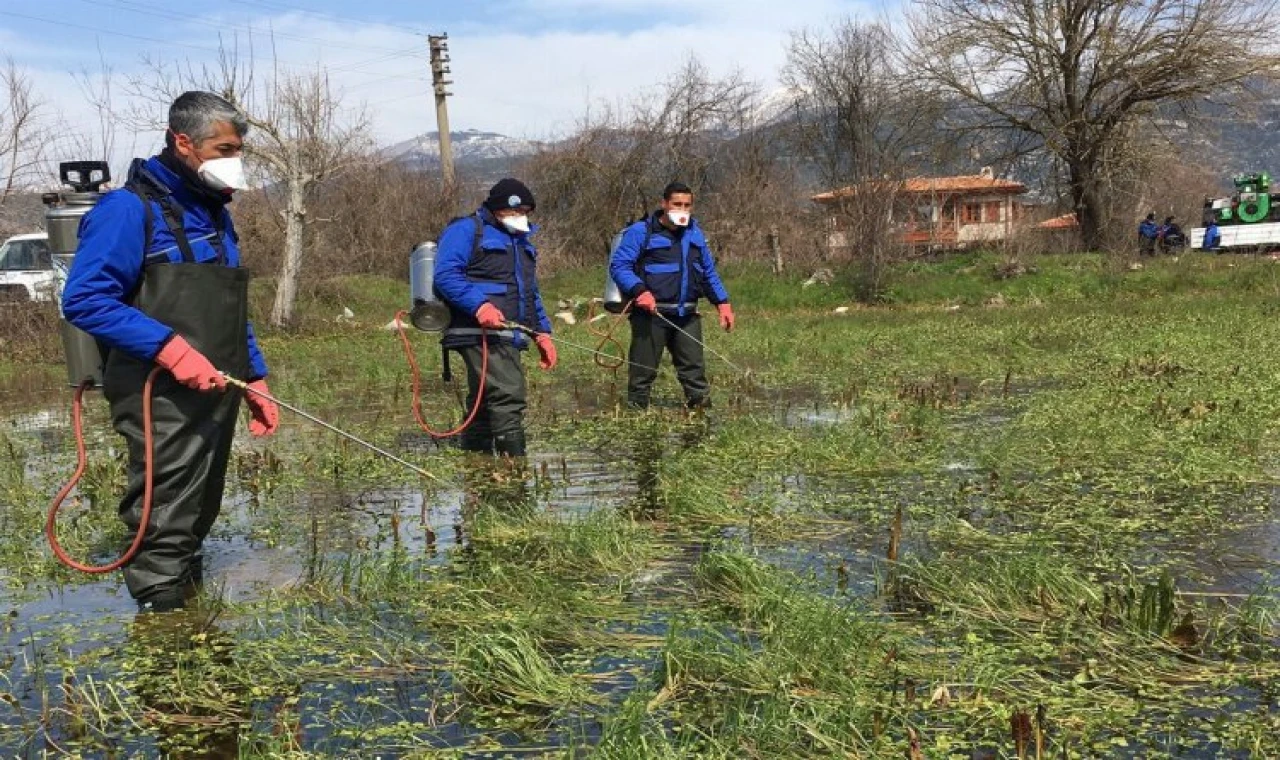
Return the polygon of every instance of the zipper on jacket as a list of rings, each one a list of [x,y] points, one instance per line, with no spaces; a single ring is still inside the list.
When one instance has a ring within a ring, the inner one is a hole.
[[[688,264],[689,236],[693,229],[692,218],[689,226],[685,228],[680,237],[681,250],[680,257],[680,287],[677,314],[681,317],[685,317],[685,306],[687,302],[688,278]]]
[[[509,239],[514,260],[514,271],[517,289],[517,321],[521,324],[527,324],[525,316],[526,309],[525,298],[525,284],[523,278],[523,268],[521,260],[523,249],[518,239],[510,233],[506,233]],[[521,334],[517,333],[516,340],[517,345],[523,343]]]

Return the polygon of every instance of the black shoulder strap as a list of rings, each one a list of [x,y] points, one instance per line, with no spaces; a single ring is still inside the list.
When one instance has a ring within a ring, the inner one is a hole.
[[[478,213],[473,215],[475,226],[471,255],[473,261],[480,251],[484,224]]]
[[[139,159],[135,159],[125,186],[138,196],[143,203],[146,217],[144,251],[150,245],[154,224],[154,217],[151,200],[159,204],[166,226],[170,231],[185,263],[196,263],[196,259],[183,223],[184,210],[172,195],[171,191],[147,172]],[[218,255],[217,263],[226,265],[226,253],[224,243],[226,208],[209,210],[214,233],[211,243]],[[155,254],[144,257],[144,264],[163,263],[169,259],[165,254]]]
[[[140,201],[142,205],[144,213],[144,225],[143,248],[142,252],[144,266],[146,265],[150,246],[154,230],[154,212],[148,197],[136,187],[131,185],[126,185],[126,188],[130,190]]]
[[[652,218],[647,216],[641,221],[643,221],[645,232],[641,246],[636,258],[636,264],[637,270],[643,262],[643,259],[648,255],[649,245],[652,234]]]

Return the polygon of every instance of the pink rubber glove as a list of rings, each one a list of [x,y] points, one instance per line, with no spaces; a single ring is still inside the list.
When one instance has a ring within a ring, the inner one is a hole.
[[[543,370],[549,370],[554,368],[557,363],[557,353],[555,345],[549,335],[545,334],[538,334],[535,339],[535,343],[540,355],[539,367]]]
[[[475,316],[482,328],[496,330],[504,328],[506,320],[502,312],[490,303],[486,302],[477,309]]]
[[[168,370],[179,383],[198,391],[221,390],[226,388],[226,380],[205,356],[191,346],[182,336],[176,334],[167,341],[156,356],[155,361],[158,365]]]
[[[735,317],[732,309],[729,303],[717,304],[717,309],[719,313],[719,321],[722,328],[726,331],[731,331],[735,323]]]
[[[250,433],[256,437],[268,436],[275,432],[278,426],[279,418],[279,412],[276,402],[252,392],[253,390],[267,395],[271,394],[264,378],[248,383],[249,392],[245,392],[245,400],[251,415],[249,427]]]
[[[647,291],[638,296],[633,300],[634,305],[650,313],[656,313],[657,307],[656,300],[651,292]]]

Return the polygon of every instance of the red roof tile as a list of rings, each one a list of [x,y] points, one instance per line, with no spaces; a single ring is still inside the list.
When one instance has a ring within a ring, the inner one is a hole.
[[[1058,230],[1073,229],[1079,227],[1078,222],[1074,213],[1070,213],[1046,220],[1037,224],[1035,228],[1046,230]]]
[[[901,184],[901,192],[909,194],[963,194],[999,193],[1020,194],[1028,191],[1024,184],[1009,179],[997,178],[980,174],[930,178],[926,177],[911,178]],[[854,185],[812,196],[811,200],[822,203],[856,195],[860,186]]]

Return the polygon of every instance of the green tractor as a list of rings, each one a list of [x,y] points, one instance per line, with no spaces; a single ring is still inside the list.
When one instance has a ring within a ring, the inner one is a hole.
[[[1232,178],[1236,191],[1232,196],[1205,200],[1203,227],[1192,229],[1191,240],[1192,248],[1220,251],[1247,251],[1260,252],[1280,249],[1280,193],[1271,194],[1271,177],[1267,171],[1240,174]]]
[[[1268,221],[1272,210],[1280,204],[1273,204],[1270,192],[1270,175],[1266,172],[1254,172],[1233,177],[1233,182],[1237,191],[1234,197],[1227,199],[1220,199],[1212,203],[1213,209],[1217,211],[1218,221],[1223,224],[1250,224]]]

